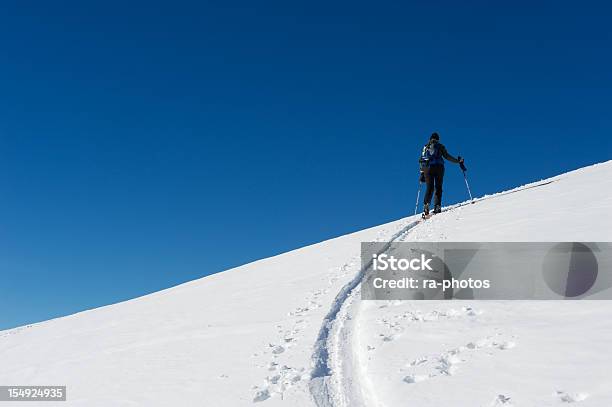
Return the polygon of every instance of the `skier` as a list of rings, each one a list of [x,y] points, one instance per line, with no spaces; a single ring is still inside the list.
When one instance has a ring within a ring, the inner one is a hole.
[[[447,151],[444,145],[439,142],[439,133],[433,132],[429,141],[423,148],[420,160],[420,181],[427,184],[424,200],[424,206],[423,217],[429,217],[429,207],[433,193],[435,188],[434,214],[441,212],[441,207],[442,191],[444,172],[444,159],[462,165],[464,161],[460,156],[456,158],[450,155]]]

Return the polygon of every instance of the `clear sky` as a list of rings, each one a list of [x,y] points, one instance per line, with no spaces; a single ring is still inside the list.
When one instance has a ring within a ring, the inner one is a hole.
[[[419,151],[432,131],[438,131],[451,154],[465,156],[474,195],[495,192],[611,158],[612,109],[612,8],[604,2],[415,2],[222,1],[178,2],[31,2],[4,2],[0,14],[0,319],[0,330],[135,297],[255,260],[409,215],[414,211]],[[467,196],[461,173],[455,165],[447,164],[444,203],[463,201]]]

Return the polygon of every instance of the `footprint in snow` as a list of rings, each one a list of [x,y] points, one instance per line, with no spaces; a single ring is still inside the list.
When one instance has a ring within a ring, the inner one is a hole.
[[[273,376],[268,376],[266,379],[267,382],[271,384],[277,384],[281,377],[280,375],[277,375]]]
[[[507,341],[500,344],[498,344],[497,348],[501,350],[505,350],[514,348],[516,345],[516,343],[512,341]]]
[[[251,388],[256,391],[252,402],[260,402],[276,395],[281,395],[281,399],[284,392],[301,381],[305,372],[305,368],[294,368],[284,365],[277,369],[275,364],[273,369],[278,371],[275,374],[268,376],[264,379],[264,383],[263,387],[255,386]]]
[[[276,355],[279,354],[283,353],[285,350],[285,348],[283,346],[279,345],[273,346],[275,345],[271,345],[269,346],[273,348],[272,351],[272,353]]]
[[[420,357],[410,362],[409,366],[417,366],[428,362],[428,358],[426,357]]]
[[[589,395],[586,393],[569,393],[562,391],[558,391],[557,390],[556,395],[562,401],[566,403],[569,403],[580,402],[588,398]]]
[[[310,308],[306,307],[298,307],[293,311],[289,312],[289,316],[302,316],[309,312],[310,310]]]
[[[390,342],[396,339],[397,336],[392,334],[390,335],[379,334],[384,342]]]
[[[270,399],[270,393],[268,389],[264,389],[257,391],[254,397],[253,402],[259,402],[267,400],[269,397]]]
[[[412,374],[404,377],[403,381],[406,383],[412,384],[424,381],[429,379],[431,377],[427,375],[420,375]]]
[[[463,363],[463,360],[455,353],[448,352],[450,353],[442,356],[439,360],[439,364],[436,368],[442,374],[450,376],[455,374],[458,370],[458,364]]]
[[[501,407],[499,406],[508,407],[512,407],[511,398],[505,395],[501,394],[500,394],[493,400],[489,406],[492,407]]]
[[[482,311],[477,311],[471,307],[467,306],[468,307],[463,307],[462,310],[466,315],[474,317],[479,315],[482,314]]]

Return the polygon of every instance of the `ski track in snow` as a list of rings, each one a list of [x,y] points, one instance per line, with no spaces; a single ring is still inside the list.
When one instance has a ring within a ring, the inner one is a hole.
[[[330,310],[324,320],[315,344],[312,358],[313,368],[310,378],[309,388],[316,405],[320,407],[360,407],[379,404],[367,378],[359,362],[359,354],[353,341],[351,329],[358,325],[357,318],[359,311],[359,304],[354,305],[356,296],[360,293],[359,285],[365,276],[367,266],[360,268],[353,279],[342,288],[332,303]],[[476,351],[483,348],[494,348],[500,350],[513,349],[517,344],[511,340],[501,340],[490,337],[486,337],[434,356],[432,360],[437,361],[433,371],[425,375],[408,374],[402,379],[406,383],[417,383],[442,375],[450,376],[458,371],[458,365],[467,361],[457,356],[468,351]],[[535,188],[543,187],[558,181],[560,177],[543,181],[539,181],[516,188],[442,208],[443,213],[472,204]],[[430,224],[436,221],[436,215],[426,223],[417,216],[407,218],[409,223],[393,236],[379,252],[383,254],[394,242],[402,242],[413,229],[422,224]],[[588,395],[581,393],[571,395],[559,390],[556,397],[565,402],[583,401]],[[512,407],[509,403],[510,398],[504,395],[498,395],[494,400],[492,406],[502,405]],[[397,338],[397,332],[381,336],[383,342],[389,342]],[[431,355],[422,357],[416,364],[431,363]],[[478,313],[469,307],[464,307],[465,314],[474,316]],[[367,345],[367,349],[371,351],[375,350],[375,346]],[[354,370],[349,374],[346,370]]]
[[[320,407],[328,407],[346,404],[348,397],[345,393],[344,383],[337,380],[331,381],[332,372],[340,378],[344,377],[341,372],[343,362],[336,360],[332,360],[333,356],[330,351],[330,347],[336,347],[335,351],[343,353],[347,350],[339,349],[351,341],[341,337],[349,333],[343,330],[344,321],[350,318],[347,309],[351,304],[359,291],[358,287],[364,276],[369,265],[361,267],[355,277],[342,288],[333,301],[329,312],[325,317],[315,344],[312,358],[313,366],[309,387],[315,403]],[[380,252],[381,253],[387,250],[391,244],[401,238],[420,223],[420,220],[414,220],[405,226],[390,239]],[[335,326],[339,321],[341,326]],[[346,340],[337,340],[341,338]]]

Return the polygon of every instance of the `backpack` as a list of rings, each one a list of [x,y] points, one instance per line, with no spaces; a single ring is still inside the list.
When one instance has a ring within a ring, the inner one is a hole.
[[[444,165],[444,162],[441,151],[442,149],[440,142],[434,143],[429,143],[424,146],[422,152],[420,160],[419,159],[422,168],[427,167],[434,165]]]

